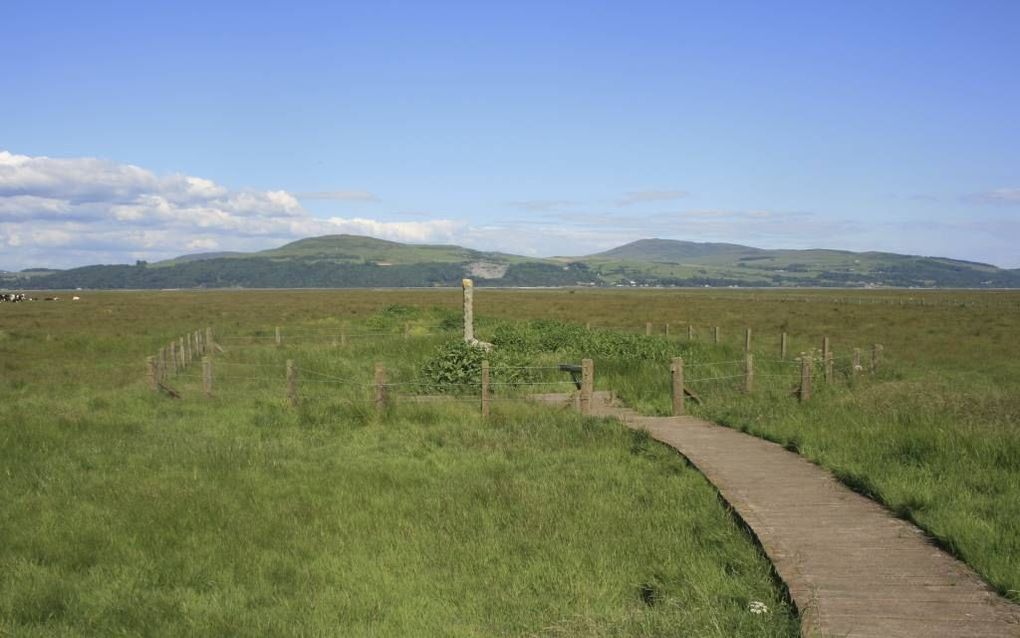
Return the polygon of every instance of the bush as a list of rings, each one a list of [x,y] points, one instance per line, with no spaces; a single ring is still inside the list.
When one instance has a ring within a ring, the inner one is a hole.
[[[431,393],[456,393],[477,391],[481,381],[481,365],[484,360],[488,360],[490,365],[490,380],[495,383],[505,383],[513,385],[528,381],[531,377],[523,367],[529,365],[519,352],[497,348],[487,351],[482,348],[470,345],[461,340],[454,340],[441,345],[432,356],[428,358],[422,366],[420,377],[427,385],[421,387],[423,391]]]

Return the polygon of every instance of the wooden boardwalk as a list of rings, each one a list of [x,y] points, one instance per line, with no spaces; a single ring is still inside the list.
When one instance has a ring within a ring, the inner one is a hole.
[[[897,518],[879,504],[848,489],[823,469],[773,443],[692,417],[643,417],[628,409],[610,406],[601,395],[592,403],[596,415],[617,417],[630,427],[647,430],[651,436],[681,452],[715,485],[725,499],[754,532],[781,578],[785,581],[801,615],[803,636],[892,637],[1020,637],[1020,607],[1000,597],[967,566],[933,545],[917,527]]]

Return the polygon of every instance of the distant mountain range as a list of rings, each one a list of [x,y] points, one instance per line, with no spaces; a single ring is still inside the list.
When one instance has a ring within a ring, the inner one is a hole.
[[[638,240],[598,254],[579,257],[532,258],[504,253],[478,251],[458,246],[407,244],[354,235],[333,235],[303,239],[274,249],[251,253],[225,252],[191,254],[161,262],[130,265],[95,265],[60,271],[35,269],[14,273],[0,273],[0,285],[10,288],[55,289],[83,288],[90,289],[374,287],[410,287],[457,286],[463,277],[472,277],[480,286],[733,286],[762,287],[779,286],[1020,288],[1020,269],[1001,269],[988,264],[949,259],[876,252],[859,253],[833,250],[769,250],[733,244],[653,239]]]

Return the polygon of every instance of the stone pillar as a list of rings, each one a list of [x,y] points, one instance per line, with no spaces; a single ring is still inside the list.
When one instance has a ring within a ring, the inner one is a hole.
[[[463,297],[464,338],[467,343],[473,343],[475,339],[473,332],[473,283],[471,279],[462,279]]]

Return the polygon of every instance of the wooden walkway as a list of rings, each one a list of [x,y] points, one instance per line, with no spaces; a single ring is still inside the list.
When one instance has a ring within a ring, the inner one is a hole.
[[[596,415],[617,417],[630,427],[647,430],[652,437],[674,448],[691,461],[713,484],[755,534],[789,590],[800,613],[803,636],[890,637],[1020,637],[1020,607],[998,596],[970,568],[933,545],[919,529],[896,517],[880,505],[846,488],[825,470],[773,443],[692,417],[643,417],[631,410],[611,406],[602,392],[592,405]]]

